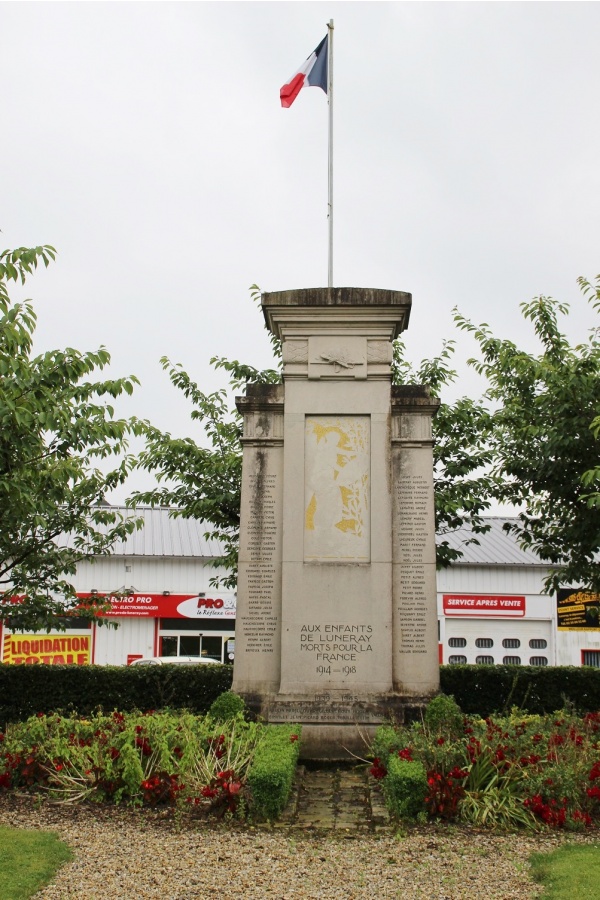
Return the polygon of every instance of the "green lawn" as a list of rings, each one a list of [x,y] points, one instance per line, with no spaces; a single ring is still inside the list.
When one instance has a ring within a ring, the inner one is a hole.
[[[569,844],[549,854],[534,854],[531,859],[533,878],[545,887],[541,900],[600,900],[600,845],[581,845]]]
[[[0,827],[0,880],[2,900],[25,900],[50,881],[59,866],[73,857],[68,846],[53,833],[34,830],[25,830],[7,827]]]

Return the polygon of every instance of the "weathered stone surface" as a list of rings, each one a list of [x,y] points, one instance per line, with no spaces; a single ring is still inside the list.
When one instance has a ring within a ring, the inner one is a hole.
[[[436,691],[438,683],[431,437],[431,417],[438,407],[425,386],[391,388],[392,340],[407,326],[412,297],[404,292],[349,288],[317,289],[263,294],[262,304],[268,327],[282,340],[283,386],[252,385],[237,403],[244,417],[244,445],[238,622],[233,688],[269,721],[304,723],[303,755],[339,758],[364,747],[364,736],[388,715],[403,719],[405,706],[418,706]]]

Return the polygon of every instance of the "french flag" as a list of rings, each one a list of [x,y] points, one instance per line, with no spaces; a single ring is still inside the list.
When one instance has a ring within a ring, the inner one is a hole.
[[[320,87],[327,95],[328,91],[327,81],[328,57],[328,44],[329,36],[327,35],[310,55],[300,68],[280,90],[281,105],[285,108],[289,108],[305,85]]]

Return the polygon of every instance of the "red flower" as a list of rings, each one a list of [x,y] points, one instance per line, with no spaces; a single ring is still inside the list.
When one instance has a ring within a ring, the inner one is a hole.
[[[373,761],[373,764],[369,770],[370,774],[377,780],[383,779],[387,774],[387,770],[383,764],[381,763],[380,759],[376,757]]]
[[[589,776],[589,780],[592,781],[600,777],[600,762],[596,762],[590,771]]]

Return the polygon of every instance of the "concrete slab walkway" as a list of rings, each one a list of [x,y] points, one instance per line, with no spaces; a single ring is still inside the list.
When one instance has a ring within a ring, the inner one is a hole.
[[[380,786],[369,774],[366,765],[356,766],[341,766],[317,768],[300,766],[297,771],[293,794],[287,807],[279,821],[278,826],[296,830],[323,830],[347,833],[380,831],[390,827],[389,817],[384,804]]]

